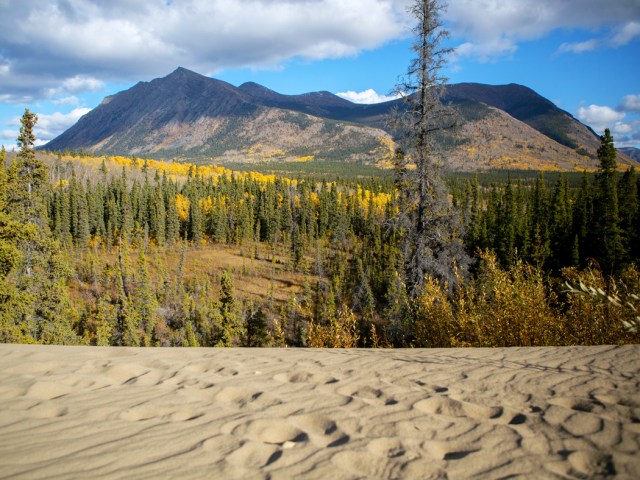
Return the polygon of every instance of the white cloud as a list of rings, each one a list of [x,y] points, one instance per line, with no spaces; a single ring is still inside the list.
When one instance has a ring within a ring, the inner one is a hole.
[[[58,136],[78,121],[82,116],[91,110],[88,108],[74,108],[71,112],[65,113],[59,112],[55,112],[51,114],[38,114],[38,121],[35,127],[34,131],[36,138],[36,146],[44,145],[50,140]],[[8,125],[15,128],[0,130],[0,144],[4,144],[7,148],[15,144],[19,133],[20,117],[14,117],[9,121]]]
[[[14,96],[27,95],[47,96],[99,89],[103,81],[145,80],[167,74],[179,65],[206,73],[236,67],[273,68],[294,57],[312,60],[351,56],[407,34],[409,16],[405,10],[406,0],[304,0],[183,0],[179,2],[141,2],[137,0],[111,0],[107,2],[95,0],[2,0],[0,20],[0,42],[2,54],[11,65],[13,83],[0,75],[0,91]]]
[[[454,37],[460,37],[466,40],[460,55],[474,56],[483,61],[511,55],[519,42],[542,38],[554,30],[565,29],[608,30],[613,32],[613,36],[607,40],[606,44],[611,46],[622,45],[639,35],[637,25],[640,20],[640,3],[636,0],[619,0],[607,3],[605,7],[600,0],[450,0],[445,19]],[[564,49],[568,52],[584,51],[601,40],[592,39],[565,45]]]
[[[614,134],[621,135],[627,135],[633,131],[633,127],[630,123],[616,122],[614,126],[613,125],[613,130]]]
[[[368,89],[360,92],[352,91],[340,92],[336,93],[336,95],[355,103],[364,104],[371,104],[380,103],[397,99],[400,97],[396,95],[392,96],[388,96],[379,94],[373,89]]]
[[[92,109],[86,108],[75,108],[70,112],[65,114],[60,112],[56,112],[52,114],[39,114],[35,130],[36,137],[45,142],[50,140],[59,135],[74,124],[84,115]]]
[[[65,97],[54,99],[53,102],[56,105],[77,105],[80,103],[80,99],[78,97],[74,96],[67,96],[69,97]]]
[[[62,86],[63,90],[70,93],[91,92],[98,91],[103,88],[104,84],[101,80],[88,76],[82,75],[77,75],[63,81]]]
[[[631,94],[625,96],[621,104],[617,109],[624,112],[631,112],[640,114],[640,95]]]
[[[606,128],[611,128],[618,122],[625,118],[626,114],[615,110],[611,107],[594,105],[593,104],[586,107],[580,107],[577,112],[577,118],[584,123],[592,127],[596,132],[601,133]]]
[[[2,129],[4,130],[0,130],[0,145],[4,145],[6,150],[9,151],[16,145],[16,141],[18,134],[18,130],[6,129]]]
[[[621,46],[626,45],[640,35],[640,21],[632,21],[627,23],[617,30],[615,34],[611,40],[612,46]]]
[[[620,122],[614,126],[613,131],[615,143],[618,148],[626,146],[630,146],[637,147],[640,143],[640,120],[633,120],[625,123]]]
[[[627,113],[619,111],[607,106],[590,105],[587,107],[580,107],[577,112],[576,116],[579,120],[593,128],[596,133],[602,134],[607,127],[610,130],[615,140],[616,147],[631,146],[636,146],[640,137],[640,120],[632,118],[627,118]],[[625,100],[634,96],[628,95]]]
[[[599,40],[594,39],[581,42],[567,43],[562,43],[558,49],[556,53],[576,53],[578,54],[586,52],[595,50],[600,44]]]
[[[74,102],[77,104],[77,98],[73,95],[68,94],[78,94],[86,92],[93,92],[98,91],[104,88],[104,82],[98,79],[84,75],[76,75],[76,76],[68,78],[62,81],[60,86],[48,89],[46,92],[46,97],[53,98],[54,104],[70,104]],[[59,97],[62,95],[69,95],[65,97]]]
[[[500,57],[507,57],[516,52],[517,48],[516,44],[511,40],[504,38],[496,38],[483,43],[478,43],[466,42],[456,47],[453,59],[455,61],[457,57],[471,57],[476,59],[481,62],[489,62],[497,60]]]

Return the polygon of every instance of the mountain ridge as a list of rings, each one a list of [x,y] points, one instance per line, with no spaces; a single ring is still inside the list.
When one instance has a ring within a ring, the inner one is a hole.
[[[403,106],[402,99],[371,105],[357,104],[326,91],[313,92],[297,95],[285,95],[253,82],[244,82],[240,87],[179,67],[169,75],[146,82],[139,82],[129,89],[106,97],[101,104],[81,118],[76,124],[43,147],[49,150],[82,149],[104,154],[152,156],[162,159],[206,159],[222,163],[229,161],[282,161],[309,158],[353,161],[371,164],[388,162],[395,149],[387,126],[390,112]],[[593,131],[531,89],[517,84],[494,86],[475,83],[447,85],[444,100],[458,106],[465,121],[462,135],[446,140],[451,167],[466,169],[521,166],[560,169],[593,168],[599,139]],[[623,162],[637,163],[622,153]]]

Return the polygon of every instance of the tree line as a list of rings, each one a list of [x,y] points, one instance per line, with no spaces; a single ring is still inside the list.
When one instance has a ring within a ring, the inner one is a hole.
[[[594,263],[607,274],[617,273],[640,259],[640,220],[638,198],[640,183],[635,169],[631,167],[621,174],[617,171],[616,152],[610,132],[605,130],[598,153],[600,164],[598,172],[590,177],[587,173],[583,173],[581,185],[577,188],[571,188],[567,177],[561,174],[554,185],[549,186],[541,172],[532,187],[510,179],[503,184],[495,184],[488,188],[481,188],[476,177],[461,188],[455,188],[456,203],[467,218],[465,242],[470,251],[489,249],[494,252],[503,266],[508,267],[521,260],[555,273],[566,267],[585,267]]]
[[[453,202],[462,219],[460,234],[472,259],[467,273],[447,257],[455,283],[445,276],[425,275],[419,286],[407,274],[407,240],[416,234],[397,218],[405,214],[408,200],[401,189],[407,173],[399,168],[395,184],[384,180],[328,182],[311,178],[294,180],[189,167],[186,176],[168,175],[137,161],[124,168],[107,159],[81,181],[75,171],[79,163],[54,160],[49,167],[35,156],[31,134],[35,116],[26,111],[18,158],[0,170],[0,333],[2,341],[110,345],[217,346],[401,346],[526,345],[627,342],[637,338],[620,322],[630,314],[606,299],[567,293],[566,281],[575,286],[582,282],[614,294],[631,295],[640,283],[637,271],[638,181],[633,170],[617,175],[610,134],[603,135],[600,171],[575,190],[562,176],[551,189],[541,175],[533,186],[525,186],[516,180],[482,189],[476,179],[453,191]],[[186,257],[225,247],[239,248],[247,258],[279,263],[281,271],[302,276],[301,286],[286,301],[274,302],[272,291],[253,299],[237,294],[234,283],[252,275],[251,271],[190,272]]]

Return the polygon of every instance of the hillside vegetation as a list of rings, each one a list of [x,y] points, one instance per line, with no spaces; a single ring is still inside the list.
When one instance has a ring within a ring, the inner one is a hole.
[[[639,258],[638,178],[632,169],[621,175],[609,169],[577,180],[557,175],[551,183],[548,178],[482,176],[451,178],[453,201],[466,220],[466,249],[476,257],[469,277],[461,278],[457,290],[430,279],[417,299],[407,297],[400,270],[402,230],[394,222],[399,206],[393,178],[359,178],[325,181],[313,173],[297,179],[254,172],[233,172],[227,168],[116,157],[38,155],[26,161],[24,155],[10,156],[0,173],[0,278],[3,300],[0,304],[0,337],[1,341],[109,345],[202,346],[206,345],[376,347],[542,345],[623,343],[640,341],[635,325],[640,276],[635,266]],[[612,225],[602,224],[601,206],[604,198],[616,203],[616,214]],[[615,232],[616,244],[602,244],[604,232]],[[29,178],[35,196],[29,200],[22,192]],[[36,233],[34,222],[43,225]]]

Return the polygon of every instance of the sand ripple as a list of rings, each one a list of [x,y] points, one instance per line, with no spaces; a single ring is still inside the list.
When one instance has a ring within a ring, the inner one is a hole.
[[[0,345],[0,478],[257,478],[378,479],[533,478],[640,478],[640,346],[606,347],[419,350],[136,349]]]

